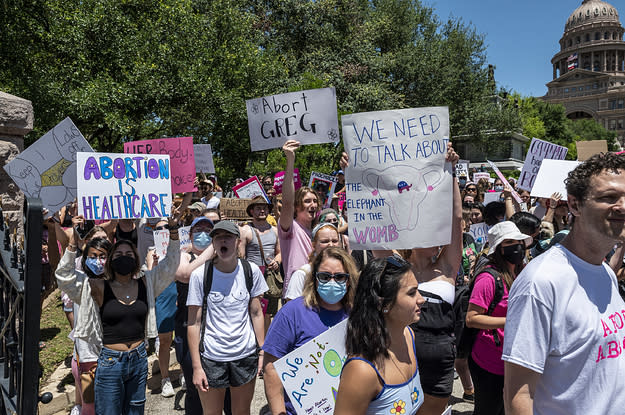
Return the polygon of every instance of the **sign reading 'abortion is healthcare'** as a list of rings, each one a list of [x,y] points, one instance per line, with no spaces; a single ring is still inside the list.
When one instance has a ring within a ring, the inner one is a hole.
[[[323,88],[282,94],[246,100],[251,150],[256,151],[282,147],[285,142],[290,139],[296,140],[303,144],[338,143],[339,139],[336,93],[334,88]]]
[[[77,182],[78,204],[79,214],[84,216],[88,220],[100,220],[165,217],[170,215],[172,201],[170,161],[169,155],[142,154],[92,153],[85,153],[79,152],[77,156]]]

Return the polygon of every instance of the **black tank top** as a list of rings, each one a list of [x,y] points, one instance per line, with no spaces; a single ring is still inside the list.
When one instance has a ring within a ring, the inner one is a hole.
[[[123,304],[117,299],[110,286],[108,281],[104,280],[104,294],[103,303],[100,309],[103,331],[103,344],[108,344],[125,343],[145,339],[145,331],[146,319],[148,312],[147,295],[146,288],[142,279],[138,279],[138,293],[136,301],[129,305]]]
[[[443,300],[439,295],[419,289],[420,293],[425,297],[434,299],[437,301],[428,301],[421,306],[421,319],[416,323],[411,324],[411,328],[417,332],[427,332],[436,335],[444,335],[448,336],[454,334],[455,322],[455,313],[452,305]]]
[[[122,239],[127,240],[133,242],[135,246],[137,246],[138,240],[137,228],[135,226],[132,231],[128,232],[124,231],[117,225],[115,229],[115,240],[119,240]]]
[[[175,324],[178,330],[180,330],[187,327],[188,315],[188,308],[186,304],[188,294],[189,284],[184,282],[176,281],[177,293],[177,307],[175,315]],[[196,258],[196,256],[193,252],[189,252],[190,258],[189,263],[193,262]]]

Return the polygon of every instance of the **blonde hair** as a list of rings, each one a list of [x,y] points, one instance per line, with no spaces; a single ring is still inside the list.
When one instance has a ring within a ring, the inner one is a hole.
[[[316,288],[317,286],[317,280],[315,275],[323,261],[328,258],[338,259],[342,264],[345,272],[349,274],[346,295],[341,299],[341,303],[344,309],[349,310],[352,308],[355,291],[358,280],[359,272],[353,259],[344,249],[337,247],[327,247],[316,256],[310,264],[312,269],[306,276],[302,295],[306,306],[310,308],[319,308],[320,304],[320,298]]]

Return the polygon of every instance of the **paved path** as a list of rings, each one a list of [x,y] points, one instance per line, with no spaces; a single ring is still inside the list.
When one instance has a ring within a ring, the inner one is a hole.
[[[161,380],[160,374],[150,375],[148,381],[146,394],[147,398],[145,414],[153,415],[173,415],[184,414],[184,393],[180,388],[178,381],[181,371],[172,352],[171,359],[170,376],[176,392],[176,396],[169,398],[164,398],[160,396]],[[58,386],[72,372],[63,365],[55,371],[47,385],[42,386],[42,391],[51,391],[54,395],[53,401],[47,405],[40,404],[39,415],[67,415],[73,405],[74,393],[74,385],[65,385],[60,392]],[[453,407],[452,414],[457,415],[471,415],[473,411],[473,405],[461,399],[463,390],[460,382],[458,378],[454,382],[454,391],[450,401]],[[268,415],[269,411],[265,397],[263,379],[257,379],[251,413],[253,415]],[[149,359],[149,365],[150,371],[155,358],[153,354]]]

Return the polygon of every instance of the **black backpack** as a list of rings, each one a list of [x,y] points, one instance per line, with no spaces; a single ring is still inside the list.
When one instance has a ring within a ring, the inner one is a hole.
[[[454,308],[456,308],[456,327],[455,327],[457,343],[457,358],[464,358],[469,357],[477,335],[481,329],[466,327],[466,315],[472,290],[476,281],[474,277],[469,284],[457,287],[455,297]],[[487,273],[492,276],[495,281],[495,293],[486,314],[491,316],[496,306],[501,300],[504,294],[504,283],[500,273],[492,267],[484,267],[480,272],[475,274],[476,276],[482,273]],[[495,343],[498,347],[501,343],[501,339],[494,328],[492,331]]]
[[[212,260],[205,263],[205,267],[203,289],[203,294],[202,313],[201,322],[200,343],[199,345],[200,353],[204,353],[204,342],[203,340],[205,332],[207,308],[207,298],[212,287],[213,273],[214,266],[213,266]],[[247,260],[240,258],[241,263],[244,271],[246,286],[251,300],[251,291],[253,287],[253,277],[250,264]]]

